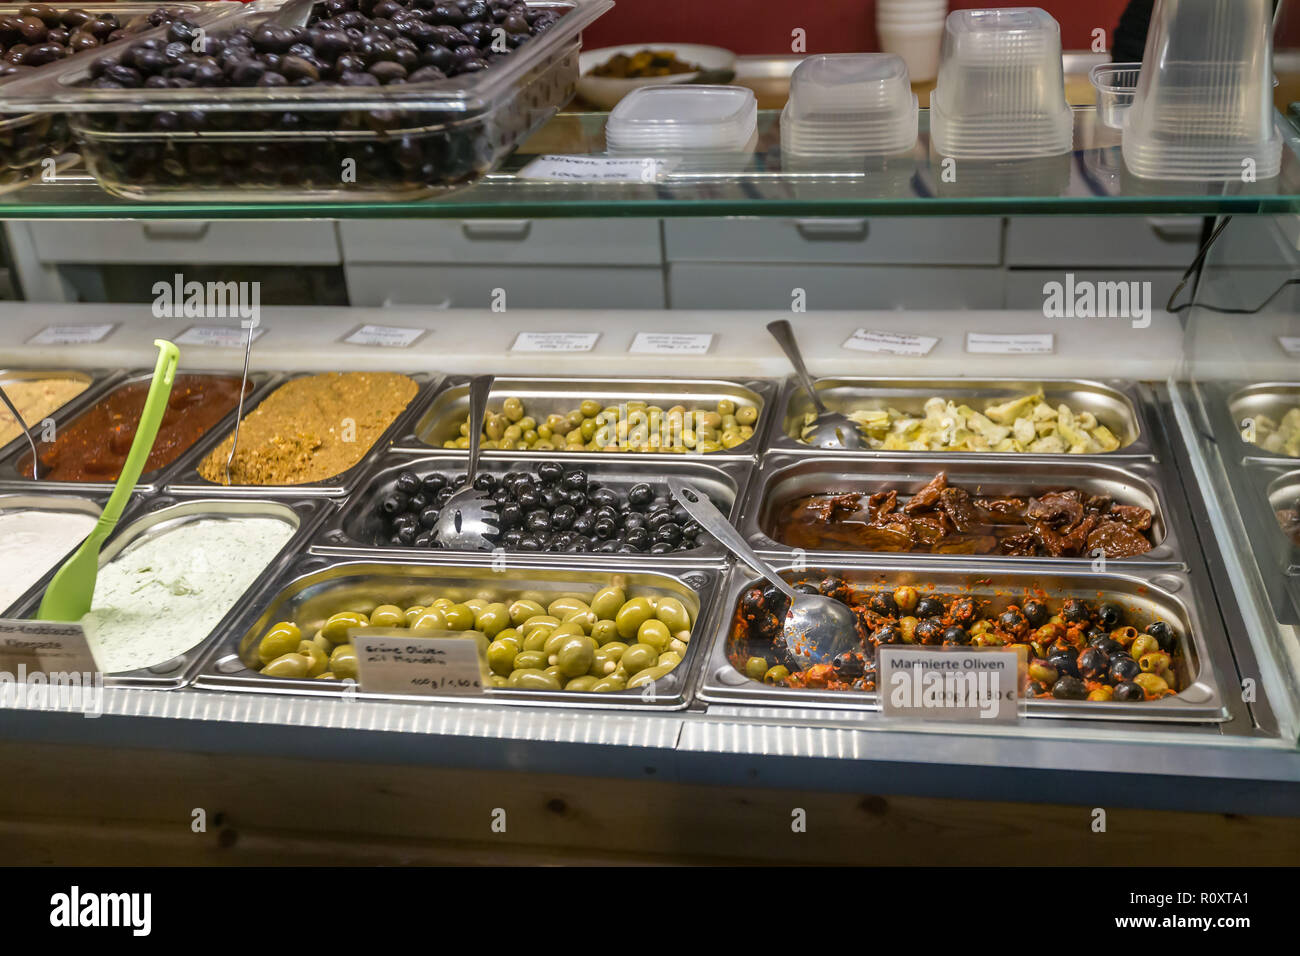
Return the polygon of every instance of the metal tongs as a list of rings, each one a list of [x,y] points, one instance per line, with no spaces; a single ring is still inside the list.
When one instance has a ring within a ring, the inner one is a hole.
[[[34,480],[39,478],[39,459],[36,444],[27,425],[15,405],[10,399],[1,386],[0,388],[0,399],[13,416],[18,426],[27,440],[31,450],[32,458],[32,476]]]
[[[244,405],[247,389],[251,358],[251,348],[256,327],[253,323],[247,329],[247,336],[243,366],[243,370],[237,407],[237,417],[234,430],[231,449],[226,461],[224,471],[224,483],[227,487],[233,484],[231,469],[237,452],[240,431],[244,414]]]

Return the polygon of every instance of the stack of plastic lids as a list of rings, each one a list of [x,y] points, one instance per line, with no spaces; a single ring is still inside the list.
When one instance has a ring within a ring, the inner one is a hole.
[[[737,86],[661,85],[636,89],[621,100],[610,114],[606,129],[606,142],[610,153],[734,153],[752,151],[757,135],[757,101],[752,90]]]
[[[1065,95],[1059,24],[1039,7],[955,11],[947,17],[938,82],[931,99],[931,130],[933,143],[939,154],[956,158],[1007,159],[1056,155],[1072,150],[1073,117]]]
[[[893,155],[911,150],[916,142],[918,125],[918,98],[912,93],[906,65],[898,55],[873,53],[813,56],[802,61],[792,75],[789,99],[781,118],[782,150],[802,156],[861,155]]]
[[[1273,123],[1272,0],[1159,0],[1154,10],[1136,92],[1124,122],[1122,149],[1126,166],[1135,176],[1152,179],[1218,181],[1241,178],[1248,169],[1256,179],[1269,179],[1280,172],[1282,143]]]

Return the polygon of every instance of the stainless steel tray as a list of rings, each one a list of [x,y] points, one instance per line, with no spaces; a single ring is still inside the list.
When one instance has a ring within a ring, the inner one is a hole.
[[[855,586],[935,585],[940,593],[959,593],[990,597],[1019,597],[1027,590],[1042,588],[1053,599],[1075,596],[1095,600],[1103,593],[1140,612],[1160,617],[1175,625],[1182,636],[1181,693],[1157,701],[1135,702],[1081,702],[1033,699],[1025,702],[1025,716],[1159,722],[1223,722],[1229,718],[1215,670],[1222,671],[1226,642],[1217,613],[1202,606],[1200,595],[1205,593],[1191,576],[1175,569],[1137,574],[1099,574],[1058,570],[959,570],[903,564],[889,569],[823,564],[812,570],[795,571],[785,564],[777,568],[791,582],[831,572]],[[729,575],[715,619],[717,625],[705,664],[700,697],[708,702],[857,710],[879,710],[877,693],[784,688],[753,681],[734,668],[727,654],[735,610],[742,592],[761,581],[750,569],[737,566]]]
[[[1146,508],[1154,514],[1149,535],[1157,546],[1142,556],[1104,561],[1106,566],[1182,564],[1185,547],[1162,487],[1178,488],[1154,461],[1132,460],[1116,465],[1098,463],[1097,459],[1044,462],[1041,457],[1023,461],[1005,458],[948,457],[870,458],[852,454],[806,456],[774,452],[764,458],[757,478],[752,483],[740,530],[756,550],[791,562],[797,549],[774,538],[773,513],[780,504],[802,495],[838,493],[869,493],[898,489],[901,501],[923,487],[940,472],[947,472],[951,484],[992,496],[1012,495],[1024,497],[1067,487],[1110,496],[1118,503]],[[943,553],[834,550],[802,550],[803,558],[810,563],[855,562],[861,559],[916,562],[1007,563],[1029,567],[1059,563],[1085,567],[1097,562],[1092,558],[1022,557]]]
[[[1054,461],[1094,458],[1107,460],[1154,456],[1146,407],[1151,398],[1145,384],[1122,381],[1096,381],[1057,379],[986,379],[860,378],[838,377],[815,380],[818,393],[829,409],[846,413],[861,409],[892,407],[906,413],[920,413],[924,402],[933,396],[963,402],[981,411],[986,403],[1002,401],[1039,390],[1051,404],[1066,403],[1074,412],[1090,411],[1120,439],[1121,447],[1115,451],[1098,455],[893,451],[829,452],[835,454],[894,456],[940,455],[956,458],[986,459],[999,456],[1021,461],[1036,458]],[[827,453],[797,440],[803,417],[813,410],[808,395],[793,377],[786,382],[779,398],[777,423],[773,426],[768,446],[772,450],[818,454]]]
[[[99,567],[105,566],[127,547],[191,521],[222,516],[254,516],[278,518],[292,524],[296,530],[277,555],[244,594],[245,600],[303,549],[319,521],[329,507],[328,502],[307,498],[288,501],[221,500],[183,496],[162,495],[142,500],[123,515],[122,524],[101,550]],[[222,619],[212,631],[182,655],[154,667],[104,676],[106,685],[166,689],[184,686],[193,679],[214,637],[226,633],[232,620],[246,609],[238,603]],[[16,617],[30,617],[38,608],[41,589],[37,587],[18,605]]]
[[[65,482],[26,478],[19,469],[19,463],[30,451],[24,442],[0,459],[0,489],[25,490],[40,489],[72,491],[83,493],[112,493],[115,482]],[[153,493],[161,490],[169,476],[179,472],[196,447],[202,446],[215,433],[224,435],[226,430],[233,425],[235,413],[234,409],[184,451],[170,465],[142,474],[136,488],[139,493]],[[141,382],[147,383],[153,379],[153,369],[130,372],[114,378],[90,400],[78,405],[76,409],[56,421],[56,429],[70,426],[119,388]],[[246,402],[256,402],[272,379],[269,373],[250,373],[252,389]],[[192,376],[217,376],[238,378],[238,374],[227,371],[181,370],[177,375]]]
[[[1225,456],[1238,461],[1245,460],[1274,461],[1300,466],[1300,458],[1269,451],[1244,439],[1243,432],[1258,415],[1266,415],[1279,422],[1288,410],[1300,407],[1300,383],[1259,383],[1236,389],[1216,403],[1220,412],[1226,411],[1227,420],[1220,419],[1217,430]],[[1220,388],[1220,397],[1228,390]]]
[[[570,411],[583,400],[594,399],[606,406],[639,400],[667,408],[680,403],[688,408],[711,406],[722,399],[734,400],[738,406],[754,405],[759,413],[751,438],[735,448],[701,455],[691,454],[627,452],[637,458],[653,460],[752,458],[761,452],[777,384],[768,380],[733,381],[688,379],[554,378],[497,377],[493,383],[488,408],[498,412],[505,397],[518,397],[524,402],[526,413],[535,418]],[[437,451],[449,454],[467,454],[464,450],[444,449],[441,443],[461,436],[459,429],[468,417],[468,378],[456,375],[448,378],[430,407],[396,443],[397,450],[415,452]],[[483,457],[557,456],[581,453],[558,450],[533,451],[526,449],[503,451],[484,448]]]
[[[713,608],[722,578],[721,568],[634,571],[613,566],[595,567],[562,566],[515,568],[503,574],[483,564],[402,564],[334,559],[316,555],[302,558],[249,602],[244,614],[223,629],[223,639],[212,648],[195,683],[197,687],[255,692],[430,701],[473,704],[546,706],[657,711],[684,709],[689,704],[691,675],[704,653],[700,648],[711,633]],[[481,697],[414,697],[370,694],[340,682],[263,677],[248,664],[255,663],[256,644],[270,625],[280,620],[315,621],[343,609],[374,604],[376,593],[385,601],[405,606],[432,592],[462,597],[481,596],[502,600],[545,595],[547,601],[570,593],[589,598],[615,575],[624,578],[629,596],[646,595],[672,596],[681,600],[693,617],[692,640],[681,664],[656,684],[653,700],[645,700],[638,689],[607,694],[491,688]]]
[[[99,518],[104,498],[67,495],[55,495],[14,493],[0,495],[0,513],[18,511],[73,512]],[[0,604],[0,617],[4,617],[7,609],[23,606],[32,598],[33,593],[43,594],[44,589],[53,573],[79,545],[74,545],[63,555],[51,564],[32,585],[7,605]]]
[[[440,472],[453,476],[464,473],[465,456],[451,453],[419,456],[401,453],[377,458],[355,491],[321,527],[311,543],[312,552],[370,559],[445,563],[467,556],[480,561],[485,553],[368,544],[379,533],[379,523],[372,511],[379,500],[393,490],[398,474],[409,469],[422,474]],[[625,487],[642,481],[662,486],[665,474],[688,480],[703,492],[736,523],[754,465],[748,461],[726,460],[715,462],[700,459],[669,463],[642,461],[640,456],[611,455],[581,456],[575,454],[561,459],[566,467],[583,469],[606,486]],[[639,554],[631,555],[509,551],[499,552],[505,560],[514,565],[547,565],[559,560],[577,565],[610,564],[656,568],[724,563],[729,553],[711,538],[707,545],[687,551],[663,555]],[[499,475],[512,471],[533,471],[540,462],[535,459],[484,459],[479,471]]]
[[[429,373],[403,373],[417,384],[417,393],[356,464],[339,474],[323,481],[291,485],[242,485],[226,486],[211,482],[201,476],[198,470],[203,461],[230,433],[234,426],[233,418],[200,441],[178,464],[166,483],[166,491],[177,494],[202,494],[220,497],[326,496],[336,497],[345,495],[353,489],[367,468],[370,456],[388,451],[395,437],[410,427],[410,422],[422,409],[441,381],[441,375]],[[279,378],[271,388],[261,390],[254,401],[245,403],[245,419],[264,400],[289,381],[310,376],[318,373],[294,373]]]
[[[85,382],[86,389],[47,417],[54,421],[56,429],[86,408],[123,375],[120,370],[98,369],[94,370],[65,368],[0,368],[0,387],[17,382],[55,378],[62,379],[73,379]],[[20,435],[8,442],[0,445],[0,460],[19,450],[30,450],[27,441]],[[25,423],[39,434],[41,421]]]

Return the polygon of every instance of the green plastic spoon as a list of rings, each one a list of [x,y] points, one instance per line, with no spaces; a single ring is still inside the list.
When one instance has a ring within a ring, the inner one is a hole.
[[[153,344],[161,350],[133,442],[113,491],[90,535],[56,573],[46,590],[36,617],[41,620],[78,621],[91,609],[98,568],[100,547],[114,529],[142,473],[155,441],[172,389],[179,357],[179,349],[169,341],[155,340]]]

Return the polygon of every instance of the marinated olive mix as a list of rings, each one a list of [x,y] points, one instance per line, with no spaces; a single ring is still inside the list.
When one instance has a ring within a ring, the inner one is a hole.
[[[514,551],[590,553],[659,554],[693,550],[709,538],[662,486],[639,482],[620,490],[590,479],[582,468],[566,468],[553,461],[538,465],[533,473],[513,471],[501,476],[480,472],[473,483],[495,501],[499,533],[488,536],[493,544]],[[466,476],[404,471],[397,476],[392,491],[374,504],[383,532],[374,544],[381,546],[439,548],[432,530],[449,498],[466,482]]]
[[[498,144],[529,128],[530,111],[564,99],[556,89],[537,89],[537,103],[519,102],[484,119],[439,110],[403,109],[397,100],[387,109],[296,109],[292,101],[270,101],[267,110],[135,110],[86,114],[78,117],[96,132],[137,135],[96,143],[95,170],[112,181],[155,186],[219,185],[348,189],[411,189],[464,182],[485,171]],[[391,87],[433,83],[487,70],[557,22],[564,11],[531,7],[515,0],[327,0],[315,6],[306,27],[265,22],[214,29],[197,42],[189,35],[138,41],[121,56],[106,56],[92,64],[89,85],[96,89]],[[202,133],[246,134],[220,142],[203,142]]]
[[[688,409],[680,404],[667,409],[636,400],[606,407],[594,399],[584,400],[576,409],[539,418],[529,414],[521,398],[506,397],[499,412],[488,411],[482,438],[483,447],[505,449],[624,452],[708,453],[736,448],[753,436],[759,409],[726,399],[717,402],[712,409]],[[469,418],[460,426],[460,437],[442,442],[445,448],[469,448]]]
[[[795,590],[826,595],[848,605],[857,617],[858,648],[801,670],[787,652],[780,630],[788,601],[774,586],[752,587],[743,594],[735,615],[728,653],[731,664],[751,678],[788,687],[869,691],[876,690],[876,649],[882,645],[1025,647],[1029,660],[1026,697],[1098,701],[1144,701],[1175,694],[1179,689],[1175,665],[1179,655],[1177,634],[1169,623],[1158,619],[1139,629],[1136,615],[1114,601],[1070,598],[1057,602],[1035,593],[1009,604],[969,594],[940,594],[911,587],[860,591],[832,575],[814,583],[800,582]]]
[[[617,581],[595,593],[589,601],[573,596],[558,597],[545,606],[532,599],[492,602],[478,598],[459,602],[443,597],[408,608],[382,603],[368,611],[341,611],[330,616],[309,637],[295,621],[279,621],[264,634],[256,647],[262,675],[298,679],[338,680],[357,677],[356,652],[348,640],[348,629],[368,626],[406,628],[413,634],[438,631],[475,631],[482,635],[481,652],[485,655],[492,686],[536,690],[563,690],[603,693],[637,688],[670,673],[684,659],[691,636],[692,617],[680,600],[670,597],[629,596]]]

